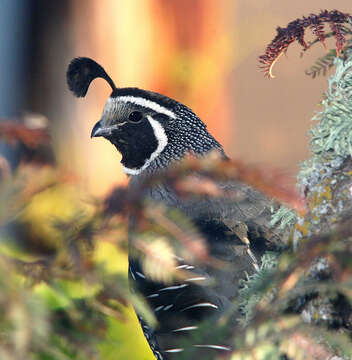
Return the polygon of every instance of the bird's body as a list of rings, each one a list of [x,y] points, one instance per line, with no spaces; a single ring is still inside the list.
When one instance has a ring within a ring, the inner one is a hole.
[[[214,198],[210,197],[188,201],[177,197],[174,192],[162,184],[158,184],[156,188],[148,189],[146,195],[156,203],[163,203],[168,208],[176,209],[193,222],[206,241],[207,249],[212,258],[221,262],[221,268],[210,263],[189,262],[177,256],[177,268],[189,271],[193,274],[184,280],[166,284],[152,281],[143,273],[143,269],[138,260],[130,258],[129,272],[130,280],[136,290],[145,297],[150,307],[154,312],[159,326],[155,329],[151,329],[141,320],[143,330],[157,358],[164,359],[187,359],[193,356],[200,356],[204,359],[213,359],[217,352],[228,352],[231,348],[228,339],[214,339],[211,333],[203,336],[197,342],[185,344],[185,339],[196,334],[201,321],[209,319],[215,321],[219,318],[228,310],[232,312],[233,318],[240,315],[233,307],[232,301],[237,298],[240,280],[255,271],[253,260],[246,252],[247,247],[239,236],[233,230],[236,226],[246,224],[245,234],[250,240],[254,246],[252,250],[256,258],[260,259],[267,244],[266,233],[266,224],[270,216],[269,201],[252,189],[243,184],[233,182],[220,185],[228,198]],[[138,186],[140,176],[135,176],[130,181],[130,187]]]
[[[129,274],[132,288],[145,298],[153,311],[158,322],[157,327],[152,329],[143,319],[139,317],[145,335],[157,359],[187,359],[202,352],[202,359],[212,359],[217,351],[226,352],[232,349],[225,339],[216,339],[209,333],[196,336],[203,319],[214,321],[232,307],[232,301],[238,294],[239,280],[254,271],[253,260],[246,251],[243,239],[247,237],[258,245],[254,250],[254,256],[259,257],[265,247],[267,224],[270,216],[269,207],[270,201],[247,185],[237,182],[219,184],[225,195],[221,198],[206,197],[186,200],[177,196],[175,191],[164,184],[160,183],[146,190],[145,197],[156,203],[161,203],[169,209],[175,209],[192,221],[204,238],[210,255],[223,265],[218,267],[208,263],[190,263],[177,255],[177,268],[189,271],[191,277],[169,283],[153,281],[145,274],[138,259],[130,257]],[[188,154],[203,156],[214,150],[224,158],[227,158],[221,146],[208,132],[204,123],[186,106],[163,95],[135,88],[116,88],[111,79],[100,66],[92,60],[85,58],[78,58],[71,63],[67,75],[70,89],[78,96],[84,96],[92,80],[97,77],[104,77],[114,89],[106,104],[101,119],[92,130],[92,136],[102,136],[108,139],[122,155],[122,164],[125,172],[131,176],[130,185],[132,191],[145,177],[152,176],[159,171],[167,169]],[[129,246],[133,246],[133,235],[131,237]]]

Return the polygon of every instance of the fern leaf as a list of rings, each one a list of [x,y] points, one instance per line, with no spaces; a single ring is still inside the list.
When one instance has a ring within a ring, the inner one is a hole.
[[[306,29],[309,28],[317,38],[315,42],[321,42],[325,47],[325,42],[326,36],[324,32],[324,23],[329,24],[332,31],[332,36],[334,36],[336,40],[336,52],[338,57],[344,48],[346,41],[345,32],[346,34],[346,28],[345,24],[351,25],[352,17],[350,14],[345,13],[335,10],[330,11],[325,10],[320,12],[318,15],[312,14],[310,16],[295,20],[291,22],[284,28],[278,27],[277,30],[277,35],[267,47],[264,54],[259,57],[260,67],[264,72],[266,77],[273,78],[272,70],[274,65],[279,58],[288,48],[291,43],[296,41],[303,47],[303,51],[308,50],[312,44],[308,45],[304,39]],[[347,32],[351,31],[347,26]]]

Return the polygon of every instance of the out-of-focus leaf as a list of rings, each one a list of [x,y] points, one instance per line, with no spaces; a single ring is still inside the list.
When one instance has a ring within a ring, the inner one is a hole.
[[[144,272],[147,276],[156,281],[162,282],[167,284],[171,282],[173,275],[172,269],[176,268],[176,262],[173,249],[168,243],[166,239],[160,237],[148,242],[145,238],[140,241],[144,243],[147,242],[148,249],[145,249],[144,253],[145,255],[142,264]]]
[[[35,293],[44,300],[50,310],[55,310],[69,306],[71,303],[70,299],[64,294],[61,292],[57,291],[52,287],[45,283],[39,283],[41,284],[37,284],[34,288],[34,293]]]
[[[130,307],[123,312],[126,318],[126,322],[122,323],[111,317],[108,321],[107,335],[104,341],[100,342],[99,348],[102,359],[107,360],[124,360],[128,359],[149,360],[155,360],[154,356],[151,351],[142,332],[133,309]],[[133,338],[133,344],[131,341]]]
[[[12,122],[14,121],[8,121],[6,122],[4,121],[0,123],[0,137],[1,137],[10,142],[15,142],[19,141],[23,143],[27,146],[32,148],[42,144],[48,143],[49,137],[48,133],[46,129],[36,129],[30,128],[23,124]]]
[[[126,254],[121,251],[115,244],[110,243],[106,241],[99,241],[95,249],[94,254],[94,258],[97,263],[103,265],[105,270],[110,273],[122,273],[126,274],[128,267],[128,260]]]

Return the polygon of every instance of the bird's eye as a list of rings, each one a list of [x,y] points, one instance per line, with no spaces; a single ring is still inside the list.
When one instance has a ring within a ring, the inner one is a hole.
[[[143,118],[143,114],[141,112],[137,111],[134,111],[130,113],[128,118],[130,122],[135,123],[139,123]]]

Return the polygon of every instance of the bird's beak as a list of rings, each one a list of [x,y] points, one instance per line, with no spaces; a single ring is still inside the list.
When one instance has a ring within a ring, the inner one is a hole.
[[[101,124],[101,121],[100,121],[96,123],[93,128],[91,132],[91,138],[94,137],[104,136],[104,129]]]
[[[117,129],[119,127],[115,125],[113,126],[109,126],[105,127],[102,125],[102,121],[100,119],[100,121],[96,123],[92,130],[91,134],[91,138],[94,137],[102,137],[111,136],[113,131]]]
[[[94,137],[100,137],[100,136],[104,137],[111,136],[114,131],[118,131],[119,128],[127,122],[125,122],[121,123],[110,126],[106,126],[102,125],[102,120],[100,120],[100,121],[96,123],[92,130],[91,134],[91,138]]]

